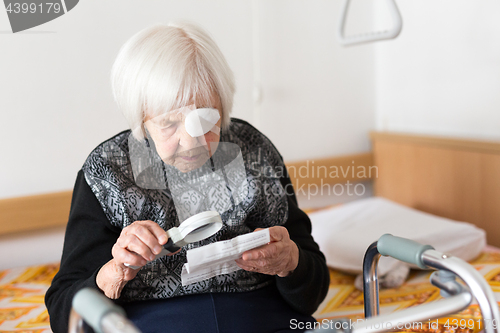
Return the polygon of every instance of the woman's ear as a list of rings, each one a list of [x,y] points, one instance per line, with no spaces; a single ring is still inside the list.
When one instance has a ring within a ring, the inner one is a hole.
[[[149,141],[149,137],[150,137],[149,133],[148,133],[144,123],[143,122],[141,126],[143,137],[144,135],[144,141],[147,148],[150,148],[151,146]]]

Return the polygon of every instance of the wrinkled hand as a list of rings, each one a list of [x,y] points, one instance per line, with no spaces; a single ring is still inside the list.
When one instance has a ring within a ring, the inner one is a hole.
[[[139,270],[126,266],[125,263],[131,266],[142,267],[149,261],[153,260],[157,254],[161,252],[163,245],[167,243],[168,239],[166,232],[155,222],[147,220],[148,221],[137,221],[124,228],[112,249],[112,253],[113,259],[104,265],[98,273],[96,281],[100,289],[105,293],[107,297],[114,299],[118,298],[125,284],[136,276]]]
[[[291,240],[287,229],[281,226],[269,227],[270,239],[271,241],[266,245],[247,251],[242,254],[242,258],[236,260],[237,265],[244,270],[283,277],[287,276],[293,272],[298,265],[299,253],[297,245]],[[260,228],[254,231],[261,230]]]
[[[161,252],[163,245],[167,243],[168,237],[165,231],[155,222],[147,220],[148,221],[137,221],[123,229],[120,235],[112,249],[112,254],[116,263],[125,267],[125,263],[131,266],[142,267],[149,261],[154,260],[155,256]]]

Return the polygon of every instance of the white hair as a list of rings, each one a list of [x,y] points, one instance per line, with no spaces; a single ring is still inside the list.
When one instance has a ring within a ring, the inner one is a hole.
[[[143,138],[142,125],[146,116],[153,117],[167,111],[191,104],[194,99],[203,103],[205,107],[210,105],[214,93],[218,95],[222,108],[222,128],[227,128],[230,122],[230,114],[232,110],[235,87],[233,74],[219,48],[208,34],[198,27],[185,23],[180,24],[156,25],[145,29],[132,36],[121,48],[112,68],[111,79],[112,89],[115,100],[128,122],[136,138]]]

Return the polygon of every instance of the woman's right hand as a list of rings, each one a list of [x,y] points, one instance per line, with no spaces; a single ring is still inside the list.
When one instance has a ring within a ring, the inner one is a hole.
[[[168,239],[167,233],[157,223],[147,220],[145,221],[137,221],[124,228],[112,249],[112,254],[113,258],[101,268],[97,275],[96,283],[109,299],[117,299],[126,283],[134,278],[137,274],[140,268],[145,265],[149,261],[154,260],[155,256],[160,253],[163,245],[167,243]],[[138,267],[136,270],[126,265]]]

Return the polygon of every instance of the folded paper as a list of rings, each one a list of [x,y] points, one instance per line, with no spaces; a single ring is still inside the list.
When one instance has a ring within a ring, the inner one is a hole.
[[[265,229],[242,235],[229,240],[214,243],[201,247],[193,249],[187,251],[187,262],[184,266],[181,275],[183,285],[205,280],[217,275],[230,273],[240,269],[236,264],[235,260],[241,257],[243,252],[268,244],[270,241],[269,229]]]

